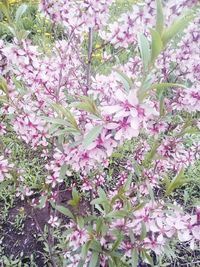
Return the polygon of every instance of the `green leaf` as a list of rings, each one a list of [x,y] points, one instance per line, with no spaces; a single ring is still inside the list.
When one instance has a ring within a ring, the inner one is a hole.
[[[11,32],[12,35],[16,37],[17,33],[15,27],[10,27],[12,26],[7,25],[7,29]]]
[[[102,252],[102,248],[100,242],[96,240],[91,240],[90,246],[90,250],[91,249],[96,252],[100,252],[98,253]]]
[[[75,219],[77,219],[77,223],[80,228],[82,229],[84,226],[85,225],[84,218],[80,216],[79,216]]]
[[[141,232],[140,236],[140,240],[144,240],[144,239],[146,236],[147,232],[146,227],[144,222],[142,222]]]
[[[133,210],[133,212],[141,209],[148,203],[146,202],[142,202],[136,206]]]
[[[97,234],[100,234],[102,229],[102,227],[104,223],[103,218],[98,218],[96,221],[96,230]]]
[[[23,4],[19,6],[16,12],[15,17],[15,22],[18,23],[26,11],[28,7],[26,4]]]
[[[164,17],[163,13],[162,0],[156,0],[156,31],[161,34],[162,34],[164,26]]]
[[[152,201],[154,201],[155,200],[154,195],[154,193],[152,187],[150,185],[149,181],[146,182],[148,190],[151,200]]]
[[[68,127],[69,125],[70,124],[66,121],[62,119],[57,118],[53,118],[42,116],[41,119],[45,120],[47,122],[54,124],[62,125]]]
[[[132,259],[132,263],[131,261],[132,267],[137,267],[138,265],[139,259],[137,250],[135,248],[133,249],[132,249],[131,253]]]
[[[154,266],[154,263],[152,258],[147,252],[145,249],[142,249],[141,254],[142,259],[146,262],[152,266]]]
[[[79,103],[75,105],[75,107],[88,112],[96,116],[96,117],[100,117],[101,118],[100,112],[99,111],[94,100],[89,97],[85,96],[81,96],[80,99],[81,97],[82,102],[79,102]]]
[[[8,89],[6,81],[3,77],[0,77],[0,90],[4,92],[8,98]]]
[[[85,260],[85,259],[87,256],[89,249],[91,241],[90,239],[88,242],[86,242],[83,246],[82,244],[81,253],[81,259],[84,260]]]
[[[99,253],[95,252],[93,252],[89,265],[89,267],[97,267],[97,266],[99,259]]]
[[[123,218],[128,216],[128,212],[124,210],[115,210],[117,211],[112,211],[105,216],[108,218],[114,218],[118,219]]]
[[[157,84],[152,84],[151,87],[152,89],[163,90],[161,89],[166,89],[172,87],[176,87],[187,88],[185,85],[176,83],[161,83]]]
[[[124,189],[125,191],[129,191],[132,181],[133,180],[132,175],[129,175],[129,176],[124,185]]]
[[[174,177],[174,179],[169,183],[168,181],[166,188],[166,195],[170,195],[174,190],[181,187],[186,183],[187,183],[187,181],[184,176],[184,169],[182,169],[178,174],[178,175]]]
[[[178,33],[180,33],[188,26],[189,22],[193,20],[195,16],[195,12],[194,10],[190,10],[176,20],[164,31],[162,36],[162,40],[164,44],[165,45],[171,41]]]
[[[52,104],[51,105],[60,117],[61,116],[62,116],[67,119],[67,120],[76,131],[80,132],[80,130],[77,123],[75,118],[70,111],[71,110],[69,110],[61,105],[61,104],[54,103]]]
[[[72,195],[73,199],[77,199],[75,200],[80,199],[80,197],[79,192],[75,189],[77,188],[73,188],[72,191]]]
[[[103,126],[101,125],[97,125],[99,126],[95,126],[86,136],[83,141],[83,145],[85,149],[86,148],[98,137],[101,132],[103,128]]]
[[[118,249],[120,244],[121,244],[122,239],[123,241],[123,236],[120,234],[116,240],[113,244],[113,247],[112,245],[111,251],[113,251]]]
[[[117,69],[114,69],[114,70],[119,78],[120,78],[121,81],[124,86],[124,87],[126,90],[127,91],[131,91],[129,90],[133,87],[133,83],[131,79],[125,74],[121,71]]]
[[[51,125],[51,127],[49,128],[49,134],[54,134],[54,133],[56,134],[57,133],[57,131],[59,129],[60,126],[55,124]],[[61,130],[66,132],[66,130]],[[56,133],[55,133],[56,132]]]
[[[163,49],[163,45],[162,40],[160,34],[156,31],[152,29],[150,30],[151,34],[151,39],[152,37],[151,46],[151,64],[154,64],[155,61],[158,56],[162,50]]]
[[[39,201],[38,208],[40,209],[44,208],[45,205],[48,198],[48,196],[46,195],[42,196],[41,196]]]
[[[145,80],[144,80],[140,89],[139,91],[138,89],[138,98],[141,103],[142,101],[147,95],[150,91],[152,82],[152,77],[151,75],[147,75]]]
[[[63,206],[57,205],[55,205],[55,209],[59,211],[59,212],[72,219],[74,219],[74,216],[71,211],[67,208]]]
[[[99,196],[103,199],[107,199],[107,196],[104,190],[100,187],[99,187],[97,191]]]
[[[66,172],[68,168],[66,164],[62,165],[62,166],[60,170],[59,179],[64,179],[66,174]]]
[[[151,56],[150,52],[150,48],[148,40],[143,34],[138,34],[138,43],[140,51],[141,56],[143,63],[143,67],[145,72],[147,71],[150,61]]]
[[[100,198],[95,198],[97,199],[93,199],[90,203],[91,205],[102,204],[107,200]]]
[[[72,193],[72,198],[73,196],[72,200],[68,201],[68,202],[71,206],[75,206],[74,207],[79,205],[81,197],[80,196],[78,192],[75,188],[73,188]]]

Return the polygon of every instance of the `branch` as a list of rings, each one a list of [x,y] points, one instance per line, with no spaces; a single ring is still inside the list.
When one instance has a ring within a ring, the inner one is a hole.
[[[89,89],[90,89],[91,83],[91,66],[92,54],[92,50],[93,34],[91,26],[89,29],[88,44],[88,57],[87,72],[86,81],[87,81],[85,94],[86,96]]]

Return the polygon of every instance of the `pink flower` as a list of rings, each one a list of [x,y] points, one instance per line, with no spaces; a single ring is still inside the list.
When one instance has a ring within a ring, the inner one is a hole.
[[[165,240],[162,235],[160,235],[156,238],[154,235],[150,238],[145,238],[144,241],[144,247],[147,249],[153,250],[157,255],[159,255],[163,253],[164,251]]]
[[[60,219],[56,216],[50,215],[50,220],[49,218],[48,223],[53,227],[58,227],[60,225],[59,220]]]
[[[75,250],[81,246],[88,241],[89,237],[89,235],[85,229],[81,229],[77,227],[78,228],[73,229],[73,231],[69,236],[69,244],[71,248],[72,246],[72,250]]]
[[[10,169],[14,166],[13,164],[9,164],[8,160],[3,157],[5,156],[0,156],[0,182],[2,182],[6,177],[9,172]]]
[[[200,225],[195,225],[192,229],[192,233],[195,239],[199,241],[200,241]]]
[[[6,127],[4,123],[0,122],[0,136],[5,134],[6,132]]]

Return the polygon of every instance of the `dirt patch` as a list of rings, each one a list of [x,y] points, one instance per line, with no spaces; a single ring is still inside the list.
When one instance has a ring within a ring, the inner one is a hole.
[[[43,244],[40,240],[39,242],[37,238],[43,234],[44,226],[48,224],[48,221],[53,211],[50,206],[50,204],[46,204],[46,205],[43,209],[34,208],[31,204],[31,199],[21,200],[17,199],[15,202],[13,207],[9,210],[8,214],[7,221],[0,225],[0,237],[3,237],[2,245],[4,250],[4,255],[8,257],[12,255],[14,259],[20,258],[23,263],[29,263],[29,259],[32,254],[34,257],[34,262],[40,267],[46,267],[45,262]],[[61,185],[58,192],[56,194],[56,203],[63,206],[68,207],[72,212],[76,214],[83,215],[89,210],[89,203],[81,202],[77,208],[72,208],[69,204],[68,206],[68,202],[72,197],[71,190],[66,190],[66,186]],[[68,219],[65,216],[58,212],[55,214],[67,223]],[[39,203],[39,195],[35,195],[34,200],[35,203]]]
[[[1,228],[0,236],[3,237],[3,242],[2,244],[4,249],[4,253],[8,258],[13,254],[13,258],[21,258],[23,261],[28,263],[28,258],[32,255],[34,256],[35,262],[38,266],[45,266],[45,263],[43,255],[43,247],[42,243],[38,241],[38,237],[40,233],[40,229],[44,230],[44,225],[48,222],[49,216],[48,206],[41,210],[32,209],[34,208],[24,201],[20,201],[18,200],[15,204],[15,206],[9,210],[9,214],[7,220],[7,222],[2,225]]]

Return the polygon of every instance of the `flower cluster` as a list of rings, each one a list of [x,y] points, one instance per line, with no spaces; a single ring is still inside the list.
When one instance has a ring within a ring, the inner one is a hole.
[[[194,249],[196,245],[198,245],[200,241],[200,237],[199,233],[200,227],[198,219],[198,211],[196,214],[191,216],[186,214],[179,208],[179,210],[174,210],[163,203],[150,202],[141,209],[134,212],[133,216],[129,216],[129,218],[123,219],[107,219],[107,229],[103,236],[99,236],[97,230],[98,226],[94,224],[92,234],[96,243],[101,245],[103,249],[108,250],[112,248],[117,239],[115,235],[116,231],[125,237],[124,238],[119,248],[123,250],[123,257],[127,261],[131,261],[132,250],[135,249],[139,252],[143,250],[147,251],[153,251],[158,255],[163,253],[165,249],[169,244],[170,239],[176,236],[180,242],[189,242],[191,248]],[[83,229],[73,224],[69,224],[68,229],[70,230],[69,239],[69,251],[65,256],[69,259],[69,264],[76,263],[75,267],[78,266],[78,257],[74,263],[74,252],[79,247],[91,242],[91,233],[86,224]],[[101,258],[101,266],[107,266],[108,257],[102,253]],[[121,212],[116,202],[116,210],[113,212]],[[132,198],[132,203],[135,207],[135,198]],[[146,236],[142,237],[141,234],[145,230]],[[135,241],[131,241],[130,234]],[[109,196],[114,199],[115,195]],[[87,257],[90,259],[90,253]]]
[[[47,15],[55,22],[61,23],[71,32],[80,33],[88,30],[89,27],[97,29],[101,28],[106,25],[108,17],[109,8],[113,1],[114,0],[102,0],[72,1],[68,0],[58,1],[52,1],[41,0],[41,10]]]
[[[0,135],[4,135],[6,132],[6,125],[5,124],[1,122],[0,125]]]
[[[132,10],[128,13],[122,14],[118,21],[108,25],[108,30],[106,31],[103,30],[101,33],[101,37],[112,44],[116,47],[123,47],[127,48],[131,45],[137,44],[137,33],[144,33],[148,36],[150,34],[149,29],[154,27],[156,22],[155,18],[156,16],[156,4],[154,0],[146,0],[143,4],[139,3],[133,6]],[[168,25],[178,16],[183,13],[189,7],[195,6],[199,2],[196,0],[191,0],[187,1],[167,1],[165,8],[165,16],[166,16],[165,20],[167,25]]]
[[[175,109],[190,112],[196,112],[200,111],[200,95],[199,88],[197,87],[193,87],[191,88],[186,89],[188,90],[183,90],[181,89],[176,91],[174,95],[175,95],[175,97],[172,101],[171,106]]]
[[[5,156],[0,156],[0,182],[1,182],[5,179],[8,174],[10,170],[11,169],[12,169],[14,165],[9,163],[8,161],[9,160],[4,157]]]

